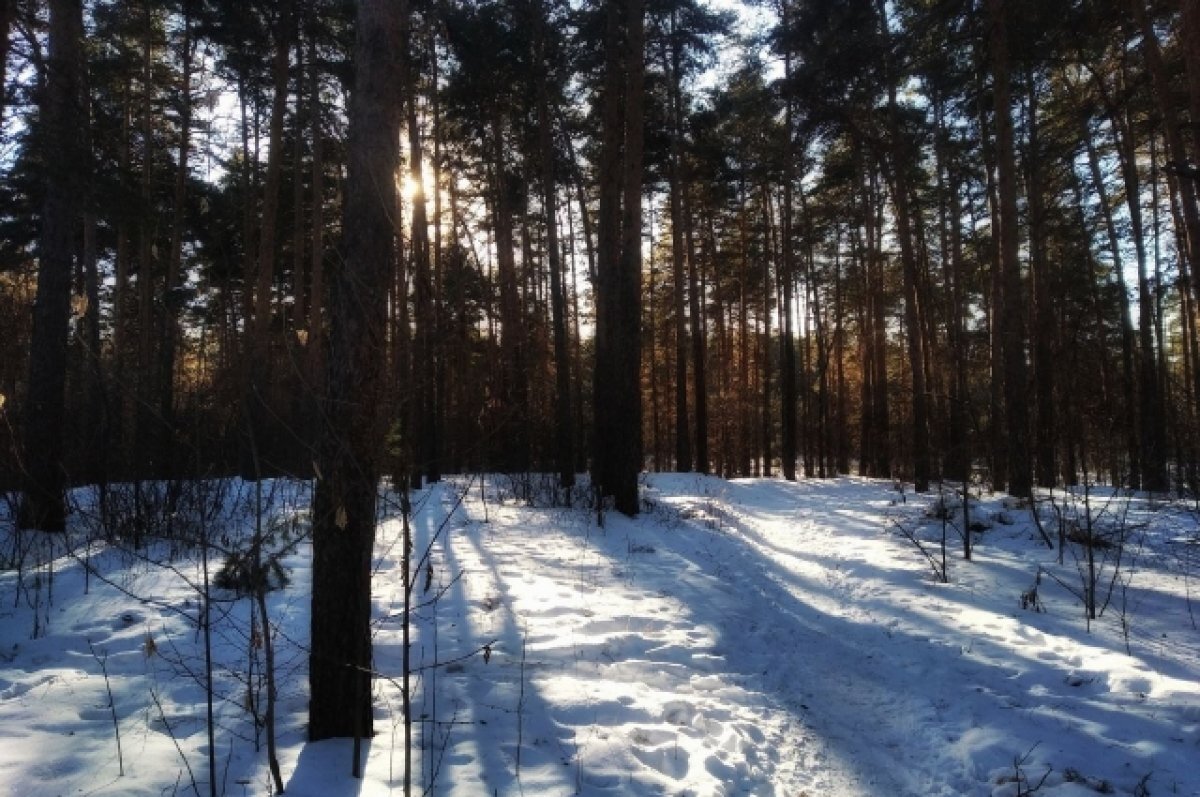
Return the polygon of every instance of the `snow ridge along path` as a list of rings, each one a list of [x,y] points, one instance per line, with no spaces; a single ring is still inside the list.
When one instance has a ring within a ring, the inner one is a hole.
[[[430,549],[429,569],[417,573],[419,608],[414,638],[417,792],[444,795],[776,795],[780,797],[1015,795],[1200,795],[1200,636],[1194,624],[1196,519],[1182,508],[1131,501],[1129,522],[1140,529],[1106,614],[1089,626],[1068,587],[1079,579],[1071,556],[1059,567],[1034,530],[1029,510],[990,498],[972,511],[989,523],[969,564],[952,544],[949,585],[935,582],[917,549],[892,531],[894,520],[936,538],[938,525],[927,517],[933,496],[903,498],[884,482],[848,478],[794,483],[674,474],[648,477],[641,517],[608,516],[602,530],[587,510],[531,507],[515,500],[507,477],[455,478],[413,495],[415,556]],[[167,549],[152,547],[135,557],[97,544],[85,554],[97,573],[86,590],[78,555],[55,558],[52,607],[11,571],[0,571],[0,793],[14,795],[150,795],[207,784],[204,694],[194,678],[202,641],[194,626],[196,565],[176,551],[167,568],[145,564]],[[364,780],[349,778],[349,741],[304,743],[310,549],[305,542],[284,558],[290,585],[270,595],[270,610],[280,667],[280,756],[288,795],[320,796],[400,794],[401,526],[389,515],[380,522],[375,567],[376,736],[366,745]],[[223,602],[215,628],[219,793],[267,795],[266,766],[243,707],[250,604],[244,599]],[[87,641],[105,655],[125,747],[126,776],[118,777],[106,685]],[[305,489],[284,484],[276,511],[302,524]],[[1042,612],[1020,607],[1040,568],[1047,572],[1038,591]]]

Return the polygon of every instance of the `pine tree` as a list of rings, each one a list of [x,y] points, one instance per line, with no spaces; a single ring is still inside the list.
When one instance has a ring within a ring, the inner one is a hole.
[[[72,278],[82,217],[80,177],[88,171],[87,154],[80,145],[79,130],[88,124],[83,110],[82,7],[80,0],[52,0],[50,7],[50,31],[45,88],[41,101],[41,153],[46,182],[39,246],[38,287],[33,316],[28,393],[24,416],[24,446],[25,496],[20,508],[19,526],[62,532],[66,521],[63,425],[65,418],[65,391]]]
[[[397,91],[404,45],[401,32],[407,3],[388,0],[359,0],[354,58],[355,77],[349,113],[348,162],[341,253],[343,266],[336,271],[332,286],[328,386],[325,404],[327,425],[321,444],[313,506],[313,573],[311,626],[309,739],[371,736],[371,560],[376,518],[376,491],[380,473],[385,417],[381,411],[385,386],[379,362],[385,351],[386,291],[396,253],[393,221],[401,110]]]

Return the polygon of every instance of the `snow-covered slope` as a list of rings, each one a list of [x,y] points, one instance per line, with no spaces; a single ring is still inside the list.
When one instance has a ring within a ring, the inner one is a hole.
[[[1196,630],[1197,524],[1186,508],[1119,499],[1092,502],[1105,525],[1126,535],[1120,570],[1112,565],[1114,549],[1093,549],[1108,562],[1099,579],[1103,616],[1088,624],[1079,598],[1082,545],[1072,544],[1061,566],[1037,534],[1028,509],[988,498],[972,510],[989,528],[977,535],[974,562],[962,561],[958,534],[949,526],[949,583],[938,583],[925,556],[896,529],[914,531],[940,565],[941,524],[930,510],[934,496],[902,496],[888,483],[850,479],[794,483],[667,475],[647,479],[644,512],[636,521],[609,514],[602,529],[586,509],[532,508],[512,499],[513,485],[504,477],[454,479],[415,495],[413,526],[417,555],[431,546],[431,569],[419,575],[414,659],[415,791],[452,795],[1011,795],[1200,794],[1200,632]],[[16,534],[0,520],[0,789],[11,795],[140,794],[208,792],[209,763],[196,554],[161,542],[139,550],[87,538],[86,522],[64,540]],[[268,503],[291,582],[268,600],[280,682],[280,749],[288,795],[399,794],[402,774],[400,520],[388,513],[379,529],[375,591],[376,735],[365,744],[363,781],[350,778],[350,742],[304,743],[309,545],[303,538],[304,485],[276,485]],[[217,793],[268,794],[269,785],[246,702],[261,698],[261,638],[247,599],[218,591],[213,623]],[[236,483],[210,527],[228,545],[251,527],[252,491]],[[1048,502],[1040,512],[1054,530],[1056,516]],[[122,751],[118,757],[112,708],[119,723]]]

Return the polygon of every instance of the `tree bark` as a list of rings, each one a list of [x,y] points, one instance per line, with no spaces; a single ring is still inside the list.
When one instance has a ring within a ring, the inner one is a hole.
[[[358,0],[354,58],[355,80],[350,102],[342,255],[343,267],[335,272],[331,295],[329,378],[325,412],[327,426],[320,448],[313,508],[313,572],[311,626],[309,739],[371,735],[371,562],[376,516],[376,490],[386,424],[383,412],[385,384],[379,362],[386,350],[387,290],[396,254],[394,216],[397,206],[395,187],[401,114],[399,104],[400,56],[405,45],[401,31],[408,3],[389,0]]]
[[[64,493],[68,480],[63,464],[65,401],[71,282],[82,209],[80,176],[88,170],[88,153],[81,148],[79,132],[88,122],[82,106],[83,66],[81,60],[83,32],[81,0],[51,0],[46,86],[41,101],[46,190],[39,241],[38,283],[33,314],[29,377],[24,422],[25,491],[18,518],[19,526],[57,532],[65,530],[66,512]]]
[[[684,230],[688,276],[688,299],[691,324],[691,353],[693,364],[693,401],[695,417],[695,471],[704,474],[709,473],[710,463],[708,443],[707,357],[707,327],[704,312],[705,298],[695,245],[695,223],[692,213],[691,192],[685,189],[683,193]]]
[[[171,239],[164,288],[164,309],[160,317],[160,343],[158,376],[160,403],[159,409],[164,431],[160,440],[160,457],[163,467],[170,468],[174,462],[175,428],[175,392],[174,377],[178,337],[178,314],[182,307],[182,297],[178,295],[182,277],[183,235],[185,219],[191,143],[192,106],[191,93],[193,50],[191,3],[185,0],[182,7],[184,29],[180,49],[180,59],[182,64],[179,144],[173,193]]]
[[[1002,304],[999,315],[1003,331],[1004,393],[1007,424],[1007,448],[1008,492],[1015,497],[1029,497],[1032,491],[1032,477],[1029,455],[1029,416],[1027,395],[1026,334],[1023,313],[1025,309],[1019,251],[1016,167],[1010,85],[1007,0],[988,0],[987,9],[990,28],[990,63],[993,85],[999,231],[997,235],[1003,290]]]
[[[272,65],[273,92],[268,131],[269,150],[263,189],[263,197],[254,299],[254,321],[250,348],[257,356],[251,367],[256,371],[264,364],[269,340],[272,312],[272,288],[274,283],[280,186],[284,157],[282,136],[288,91],[289,54],[295,30],[294,0],[283,0],[279,5]]]
[[[566,318],[566,299],[559,248],[556,189],[556,163],[550,107],[551,73],[552,67],[548,53],[548,8],[539,2],[536,18],[538,61],[541,74],[537,90],[537,111],[538,137],[541,165],[541,196],[546,234],[546,254],[550,278],[553,348],[555,375],[555,452],[560,488],[569,489],[575,485],[572,415],[571,377]]]
[[[682,141],[683,102],[681,80],[681,49],[676,12],[673,8],[671,16],[671,39],[669,61],[670,91],[670,148],[668,168],[672,266],[675,355],[675,469],[680,472],[692,471],[692,453],[687,395],[688,383],[688,336],[685,302],[687,288],[684,272],[685,251],[684,247]]]
[[[417,111],[418,93],[418,59],[415,52],[409,52],[406,61],[406,98],[409,154],[409,179],[412,191],[410,250],[414,288],[415,324],[412,367],[409,388],[413,397],[412,449],[411,485],[415,489],[421,489],[424,476],[431,482],[439,478],[434,392],[436,369],[434,354],[435,316],[426,198],[425,194],[422,137]],[[409,47],[415,47],[417,38],[411,29],[416,21],[409,17]]]
[[[643,165],[644,7],[642,0],[609,0],[606,11],[605,70],[602,104],[601,200],[598,273],[595,390],[595,427],[593,479],[602,496],[612,496],[616,510],[633,517],[639,510],[637,478],[642,466],[642,415],[640,397],[641,359],[641,202]]]
[[[323,388],[325,339],[325,321],[324,316],[326,300],[324,256],[324,131],[318,66],[314,44],[310,44],[309,68],[310,130],[312,153],[311,173],[310,252],[307,355],[309,377],[312,381],[312,389],[319,394]]]
[[[1053,264],[1046,251],[1047,221],[1044,174],[1036,75],[1030,75],[1027,90],[1027,150],[1025,160],[1025,176],[1028,198],[1029,249],[1034,303],[1033,314],[1034,330],[1033,357],[1036,406],[1035,473],[1038,487],[1051,488],[1057,484],[1056,451],[1059,431],[1055,400],[1056,371],[1059,366],[1056,348],[1058,314],[1053,302]]]

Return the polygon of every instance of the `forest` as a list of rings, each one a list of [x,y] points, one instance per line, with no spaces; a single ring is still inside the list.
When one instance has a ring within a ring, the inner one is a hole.
[[[948,522],[967,561],[974,533],[1015,525],[1063,564],[1073,550],[1076,570],[1051,577],[1083,606],[1088,633],[1135,571],[1134,536],[1158,529],[1160,565],[1184,580],[1166,592],[1195,630],[1190,583],[1197,520],[1183,508],[1200,496],[1200,3],[1197,0],[0,0],[0,598],[8,578],[42,639],[57,561],[76,568],[83,596],[122,554],[147,564],[159,544],[199,569],[184,580],[195,633],[204,630],[208,742],[204,782],[217,795],[209,558],[249,579],[222,586],[244,601],[251,663],[244,681],[257,749],[266,727],[275,792],[275,645],[307,661],[306,725],[310,741],[353,737],[357,777],[360,746],[379,725],[379,572],[401,584],[405,793],[409,793],[414,699],[434,700],[429,727],[416,726],[431,791],[457,719],[438,725],[438,602],[468,588],[448,529],[514,524],[519,512],[570,511],[571,522],[631,534],[622,554],[586,537],[579,557],[695,552],[656,542],[633,541],[665,516],[745,539],[737,571],[775,584],[788,563],[787,501],[859,502],[946,584]],[[461,639],[463,657],[519,656],[520,713],[525,711],[526,625]],[[1074,784],[1028,778],[1034,750],[985,772],[999,795]],[[717,793],[658,750],[645,765],[688,793]],[[749,790],[760,781],[753,759],[706,766],[714,781]],[[588,782],[577,745],[575,793],[622,793],[620,775]],[[283,596],[311,600],[311,616],[284,638]],[[817,502],[811,511],[838,534],[866,529]],[[522,739],[500,764],[521,786]],[[185,765],[186,755],[156,691],[157,712]],[[0,698],[28,694],[0,668]],[[547,515],[527,516],[528,527],[567,534]],[[762,590],[755,618],[783,605]],[[1172,673],[1196,676],[1196,650]]]
[[[1196,163],[1200,161],[1200,21],[1191,2],[785,2],[731,10],[672,0],[632,8],[532,2],[404,4],[377,114],[397,132],[385,159],[396,166],[392,235],[369,289],[382,301],[382,327],[372,334],[380,468],[413,484],[468,470],[560,472],[564,486],[623,444],[622,468],[797,478],[850,473],[914,481],[919,491],[940,479],[981,480],[1015,494],[1090,478],[1147,490],[1194,489],[1198,473],[1196,285],[1190,275],[1200,234]],[[5,2],[0,226],[0,394],[5,397],[0,484],[52,497],[63,485],[232,473],[311,474],[323,426],[335,284],[349,256],[354,10],[351,4],[305,0],[261,3]],[[36,511],[51,526],[62,509]],[[614,329],[616,362],[604,352]]]

